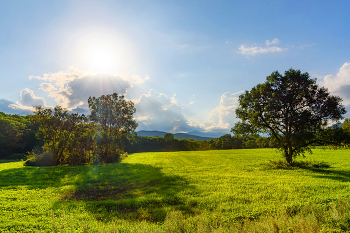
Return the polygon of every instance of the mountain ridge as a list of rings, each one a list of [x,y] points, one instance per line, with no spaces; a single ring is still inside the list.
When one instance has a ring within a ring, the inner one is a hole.
[[[204,140],[208,140],[217,138],[225,134],[223,133],[203,133],[196,131],[192,131],[194,132],[184,133],[175,133],[173,134],[175,138],[180,139],[193,139],[201,141]],[[136,132],[138,136],[148,136],[152,137],[157,136],[164,137],[164,136],[167,132],[155,130],[151,131],[145,130],[141,130]]]

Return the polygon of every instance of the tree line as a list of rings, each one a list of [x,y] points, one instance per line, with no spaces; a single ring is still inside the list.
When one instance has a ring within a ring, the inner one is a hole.
[[[179,139],[175,138],[173,134],[168,133],[163,136],[165,137],[156,136],[152,137],[146,136],[139,136],[135,135],[127,137],[123,137],[123,148],[127,153],[146,152],[171,151],[186,151],[209,150],[236,149],[261,148],[270,148],[269,138],[258,136],[260,135],[252,136],[233,136],[230,134],[226,134],[220,137],[215,139],[203,140],[201,141],[193,139]]]
[[[259,136],[234,136],[227,134],[215,139],[206,140],[200,141],[192,139],[176,139],[172,133],[165,134],[164,137],[154,136],[156,137],[139,136],[130,129],[128,133],[115,129],[110,129],[113,124],[104,119],[104,126],[98,124],[98,115],[95,110],[94,116],[79,115],[78,113],[70,113],[58,105],[53,109],[45,109],[40,107],[36,107],[35,114],[26,116],[12,115],[0,112],[0,159],[23,159],[27,156],[29,159],[27,164],[47,165],[70,164],[87,164],[95,162],[117,162],[128,153],[144,152],[177,151],[213,150],[230,149],[253,148],[264,148],[271,147],[268,138]],[[118,132],[119,135],[113,134],[113,130]]]
[[[38,107],[34,115],[23,116],[7,114],[0,112],[0,159],[24,159],[27,155],[29,158],[28,164],[41,165],[74,164],[87,164],[95,162],[115,162],[119,160],[128,153],[147,152],[186,151],[237,149],[266,148],[274,148],[273,142],[267,137],[263,137],[259,135],[236,135],[226,134],[218,138],[200,141],[192,139],[176,139],[172,133],[165,134],[164,137],[156,136],[152,137],[146,136],[139,136],[135,133],[123,134],[117,138],[99,131],[96,123],[90,121],[88,116],[80,115],[76,113],[70,113],[57,105],[54,109],[43,109]],[[346,131],[350,132],[350,119],[346,119],[341,127]],[[103,145],[105,141],[109,141],[111,145]],[[328,143],[319,143],[319,147]],[[107,146],[112,153],[108,154]],[[97,156],[99,152],[101,156]]]
[[[280,150],[287,163],[292,164],[296,156],[311,152],[311,146],[332,144],[338,146],[350,145],[350,121],[346,118],[342,127],[328,127],[328,120],[339,122],[346,112],[345,107],[341,105],[341,97],[330,95],[327,89],[318,86],[315,79],[311,79],[308,73],[302,73],[298,70],[289,69],[284,76],[276,71],[266,78],[266,82],[258,85],[247,91],[239,97],[239,105],[236,111],[236,115],[241,121],[235,124],[231,131],[234,135],[227,134],[219,138],[205,141],[199,141],[188,139],[176,139],[170,132],[161,137],[139,137],[135,132],[137,125],[132,115],[136,112],[133,102],[125,100],[124,96],[115,93],[98,97],[89,97],[88,102],[90,112],[88,116],[71,113],[59,106],[52,109],[44,109],[39,106],[35,108],[35,114],[23,117],[15,115],[0,114],[0,158],[15,157],[27,152],[28,156],[27,165],[44,165],[106,163],[117,162],[129,153],[148,151],[205,150],[214,149],[228,149],[273,147]]]

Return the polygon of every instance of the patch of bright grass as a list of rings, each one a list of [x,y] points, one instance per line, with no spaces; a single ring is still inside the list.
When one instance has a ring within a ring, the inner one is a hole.
[[[342,207],[350,205],[350,167],[349,150],[327,150],[315,149],[313,154],[297,160],[297,165],[291,169],[281,169],[280,162],[271,162],[281,159],[280,155],[271,149],[249,149],[241,150],[140,153],[130,155],[122,163],[99,165],[49,167],[25,167],[22,162],[0,163],[0,232],[31,231],[54,232],[72,231],[83,232],[250,232],[283,232],[293,228],[295,232],[317,232],[323,229],[340,229],[350,230],[350,212]]]

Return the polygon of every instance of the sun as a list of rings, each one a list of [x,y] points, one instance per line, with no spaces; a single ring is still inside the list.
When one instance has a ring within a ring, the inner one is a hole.
[[[118,54],[113,54],[113,49],[112,47],[108,47],[108,45],[102,45],[96,44],[98,45],[92,45],[91,48],[87,49],[86,54],[86,60],[87,64],[91,69],[96,70],[101,72],[105,72],[109,70],[113,65],[114,63],[116,66],[116,62]]]
[[[121,35],[107,31],[90,30],[87,32],[83,33],[77,41],[76,45],[76,49],[75,60],[77,64],[76,66],[85,68],[95,72],[119,72],[124,69],[128,66],[131,60],[130,58],[131,50],[127,40],[123,39],[122,35]]]

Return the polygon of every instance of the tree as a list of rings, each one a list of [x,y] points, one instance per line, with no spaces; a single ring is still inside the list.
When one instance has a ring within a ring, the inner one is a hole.
[[[341,104],[342,99],[340,97],[331,95],[326,88],[317,86],[315,79],[311,79],[308,73],[302,73],[298,70],[290,69],[283,76],[276,71],[266,78],[266,82],[253,87],[251,91],[247,91],[239,97],[239,106],[236,110],[236,116],[241,119],[241,122],[235,124],[231,131],[237,135],[241,135],[263,133],[269,134],[271,142],[282,151],[283,155],[288,163],[292,164],[295,157],[311,151],[309,146],[318,142],[334,142],[333,138],[325,138],[329,131],[326,128],[328,120],[339,121],[346,112],[345,108]]]
[[[126,101],[123,95],[120,96],[116,93],[107,95],[103,95],[100,97],[89,97],[88,103],[91,113],[89,117],[91,121],[98,123],[99,128],[98,141],[98,148],[99,158],[101,162],[114,162],[118,161],[121,152],[123,148],[122,136],[127,134],[134,133],[137,126],[137,124],[133,118],[133,114],[136,112],[133,101]]]
[[[38,155],[38,158],[33,158],[33,164],[50,165],[54,165],[69,164],[74,165],[81,164],[92,163],[94,159],[93,153],[96,147],[94,142],[95,126],[89,122],[87,117],[84,116],[84,114],[80,115],[77,113],[68,113],[68,111],[57,105],[54,109],[45,109],[39,106],[35,108],[35,113],[31,118],[40,126],[35,136],[44,141],[43,153]],[[29,165],[32,162],[28,162]]]
[[[342,126],[341,127],[341,131],[342,131],[340,135],[339,133],[339,137],[342,137],[343,143],[345,146],[349,147],[350,145],[350,118],[346,118],[344,121]]]
[[[265,148],[269,146],[269,142],[268,138],[263,137],[259,137],[255,140],[257,145],[259,148]]]
[[[0,112],[0,158],[7,158],[19,156],[24,156],[24,153],[33,149],[39,142],[35,137],[35,133],[38,127],[30,120],[28,116],[23,116],[7,114]]]
[[[175,137],[174,136],[172,133],[166,133],[164,136],[164,138],[166,142],[170,142],[174,140]]]
[[[340,127],[346,131],[350,132],[350,118],[346,118],[344,121],[342,126]]]

